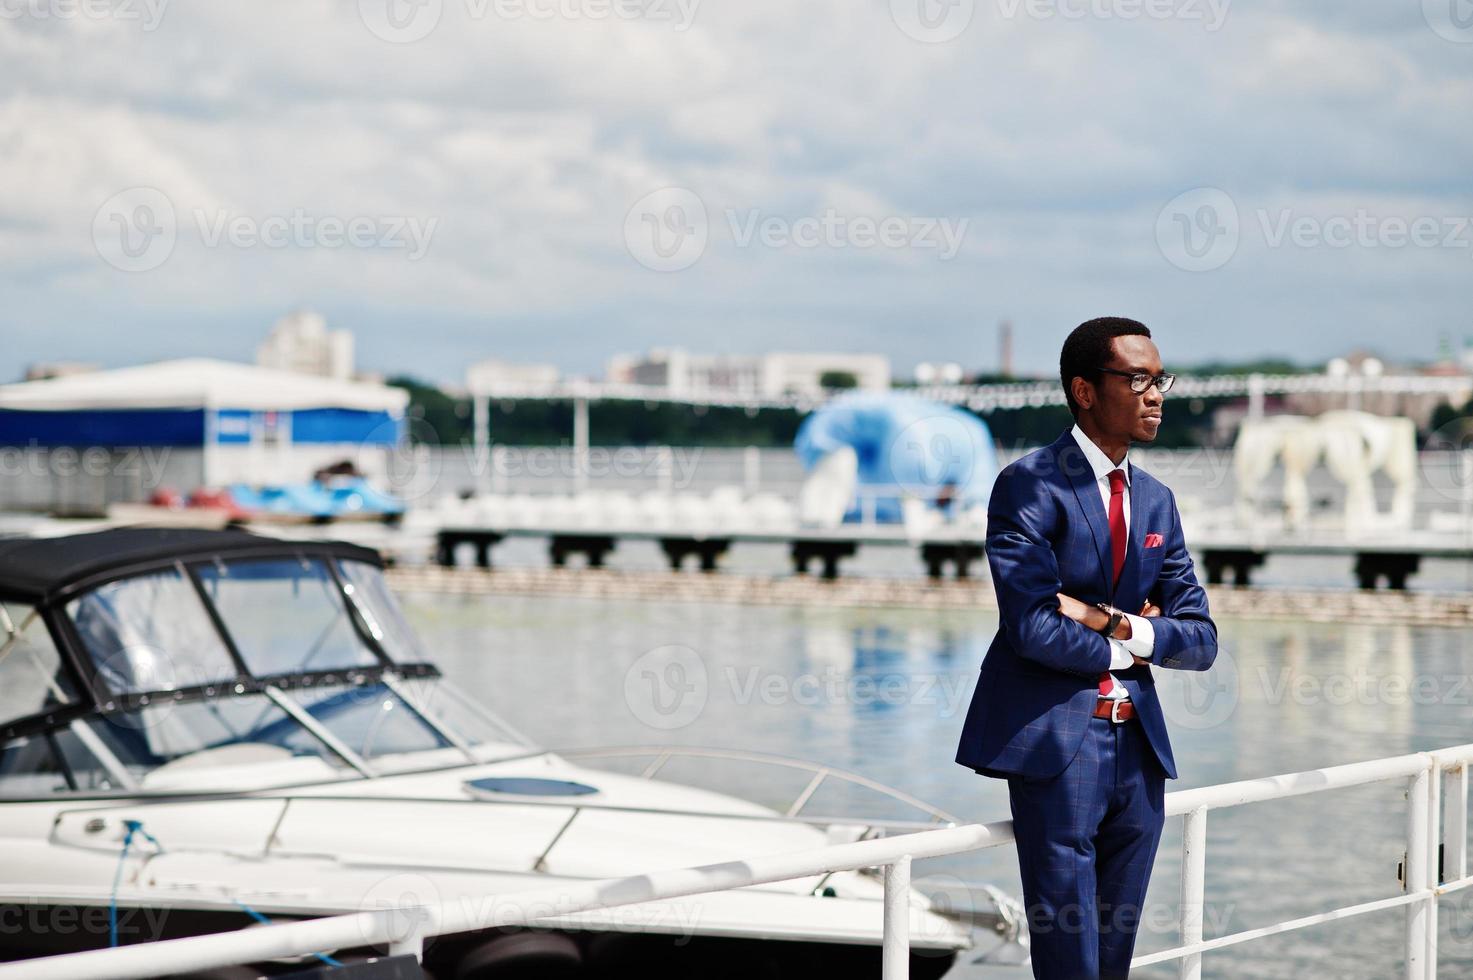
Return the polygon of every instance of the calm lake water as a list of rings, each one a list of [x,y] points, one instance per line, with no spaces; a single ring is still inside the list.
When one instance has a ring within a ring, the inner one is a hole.
[[[405,601],[445,672],[536,741],[553,748],[646,744],[740,748],[825,763],[893,785],[969,822],[1008,818],[1005,784],[978,776],[952,760],[981,659],[996,628],[996,614],[514,598],[411,596]],[[1473,691],[1468,664],[1473,630],[1305,624],[1221,620],[1222,652],[1208,675],[1157,671],[1187,683],[1166,693],[1181,779],[1167,783],[1172,790],[1407,753],[1473,741]],[[1405,836],[1404,782],[1396,782],[1216,811],[1209,815],[1206,932],[1210,938],[1345,904],[1399,894],[1396,872]],[[1399,908],[1206,954],[1204,975],[1219,978],[1388,978],[1400,976],[1404,913]],[[1138,953],[1175,945],[1181,820],[1171,817],[1157,858]],[[672,764],[662,775],[779,804],[794,798],[807,778],[801,774],[778,779],[742,764]],[[1014,851],[1006,847],[957,858],[917,862],[915,882],[957,892],[957,882],[989,882],[1020,895]],[[1473,976],[1473,896],[1467,890],[1441,903],[1441,976]],[[914,817],[863,792],[821,792],[804,812]],[[1022,968],[959,964],[950,977],[1028,977]],[[1174,977],[1174,966],[1138,971],[1145,978]]]

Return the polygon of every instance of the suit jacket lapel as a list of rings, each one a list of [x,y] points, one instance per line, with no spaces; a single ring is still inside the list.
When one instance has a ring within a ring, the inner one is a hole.
[[[1108,519],[1091,466],[1070,432],[1066,431],[1057,444],[1059,466],[1072,486],[1078,502],[1089,524],[1096,547],[1104,594],[1112,595],[1110,537]]]

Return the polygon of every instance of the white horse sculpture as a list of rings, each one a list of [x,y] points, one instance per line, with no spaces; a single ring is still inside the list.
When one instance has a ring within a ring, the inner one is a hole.
[[[1235,448],[1234,463],[1237,482],[1237,512],[1240,525],[1251,526],[1257,519],[1263,484],[1277,461],[1282,460],[1284,471],[1283,495],[1286,527],[1294,530],[1306,527],[1309,515],[1308,475],[1323,457],[1329,471],[1346,487],[1344,518],[1346,530],[1411,528],[1417,467],[1415,424],[1408,418],[1379,416],[1357,411],[1335,410],[1316,417],[1280,416],[1242,422]],[[1385,472],[1395,487],[1390,509],[1385,515],[1377,510],[1372,476],[1379,470]]]

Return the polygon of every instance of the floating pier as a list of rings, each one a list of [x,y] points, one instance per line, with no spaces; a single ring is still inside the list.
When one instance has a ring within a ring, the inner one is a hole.
[[[546,538],[550,563],[557,568],[565,567],[569,556],[582,553],[589,567],[600,568],[620,540],[656,541],[674,571],[679,571],[694,556],[701,572],[717,572],[720,559],[736,544],[787,545],[795,574],[806,575],[816,566],[823,579],[839,579],[841,560],[855,556],[861,546],[904,547],[916,548],[931,578],[941,578],[948,565],[957,579],[969,579],[973,565],[984,558],[984,543],[977,528],[940,527],[922,536],[913,536],[901,525],[859,524],[827,529],[762,530],[651,528],[524,527],[494,528],[466,526],[443,526],[436,533],[435,561],[443,567],[456,567],[462,554],[469,552],[477,568],[492,568],[491,550],[508,536]]]
[[[457,567],[468,553],[476,567],[491,568],[493,547],[510,536],[547,539],[550,564],[561,569],[571,555],[581,554],[589,567],[601,568],[621,540],[655,541],[674,570],[681,570],[693,557],[701,572],[718,572],[720,559],[735,547],[744,544],[786,545],[796,574],[804,575],[815,569],[824,580],[840,579],[842,561],[855,556],[862,547],[914,548],[932,581],[944,578],[948,570],[955,579],[971,579],[973,567],[985,559],[985,530],[974,526],[938,525],[918,535],[901,525],[847,524],[832,528],[740,529],[716,524],[707,529],[684,527],[510,526],[502,528],[448,524],[436,530],[435,561],[443,567]],[[1464,536],[1432,532],[1408,532],[1394,537],[1297,537],[1288,535],[1236,534],[1190,535],[1191,546],[1207,584],[1220,584],[1251,585],[1252,573],[1273,554],[1351,559],[1353,580],[1360,589],[1404,590],[1424,558],[1473,561],[1473,546]]]

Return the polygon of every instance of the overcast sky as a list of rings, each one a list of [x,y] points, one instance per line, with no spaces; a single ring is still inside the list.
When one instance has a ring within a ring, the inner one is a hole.
[[[1091,315],[1131,314],[1153,326],[1168,363],[1279,354],[1310,361],[1364,345],[1398,358],[1431,359],[1441,337],[1473,336],[1473,9],[1467,0],[1287,3],[1264,0],[640,0],[455,0],[311,0],[242,4],[145,0],[0,0],[0,379],[14,378],[33,360],[84,359],[115,365],[196,354],[246,359],[277,316],[307,306],[357,334],[360,367],[457,381],[467,361],[495,356],[597,373],[610,353],[664,345],[733,353],[789,348],[882,351],[903,374],[919,360],[954,360],[983,371],[996,366],[996,322],[1015,323],[1018,368],[1050,371],[1066,329]]]

